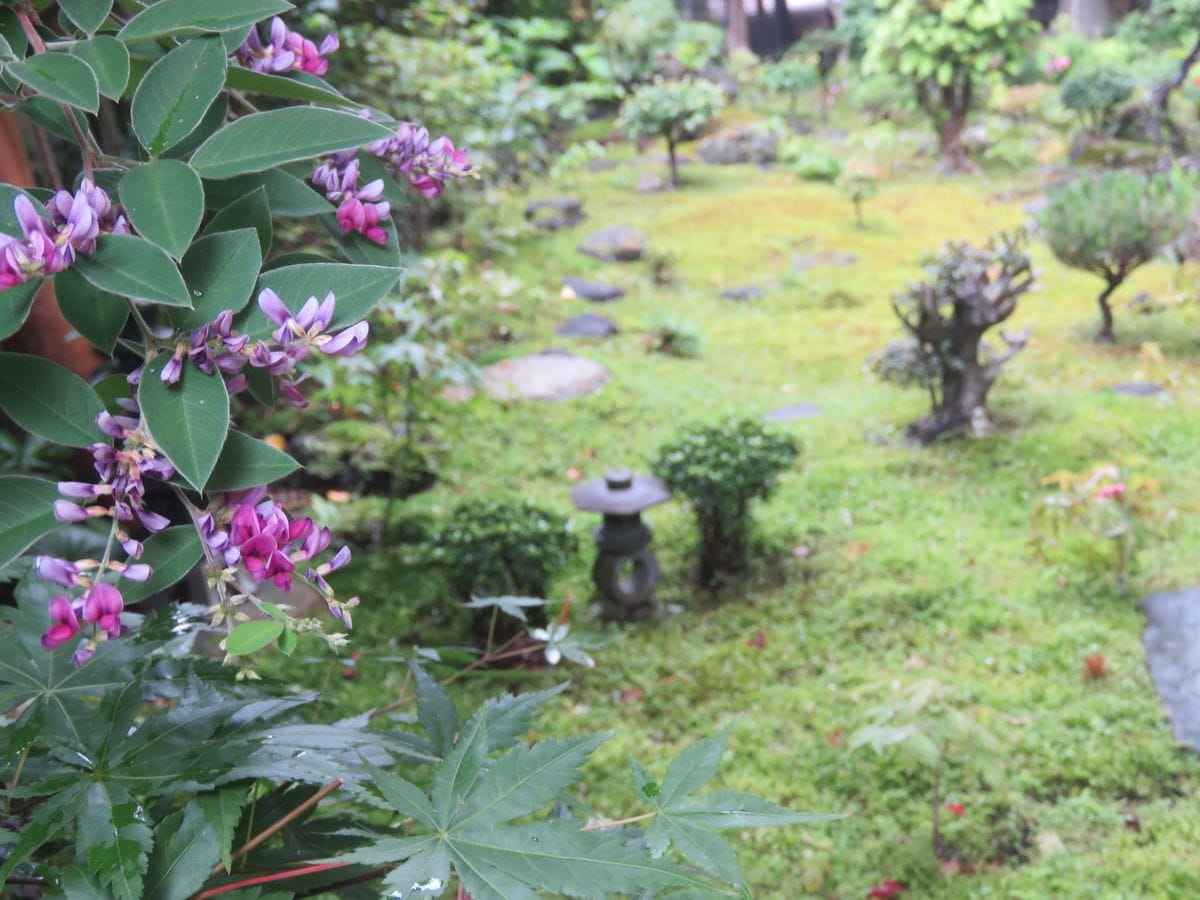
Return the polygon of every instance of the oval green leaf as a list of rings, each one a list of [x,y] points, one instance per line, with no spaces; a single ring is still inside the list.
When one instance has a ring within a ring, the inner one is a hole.
[[[124,298],[97,288],[81,276],[72,268],[59,273],[55,279],[55,296],[62,314],[81,336],[106,353],[111,353],[129,316],[129,307]]]
[[[199,226],[204,206],[203,188],[199,176],[185,163],[171,159],[162,159],[132,170],[120,181],[119,196],[131,223],[138,233],[176,258],[182,257]]]
[[[90,34],[96,31],[107,19],[112,9],[113,0],[58,0],[58,6],[61,13],[65,14],[67,18],[84,32]]]
[[[104,438],[94,422],[103,410],[99,397],[89,385],[76,375],[55,363],[38,357],[14,353],[0,353],[0,406],[22,429],[56,443],[76,447],[85,447]]]
[[[307,263],[269,270],[260,275],[258,289],[271,288],[294,314],[312,296],[322,300],[327,293],[334,293],[337,301],[335,315],[331,327],[335,329],[361,321],[393,287],[402,272],[396,268],[332,263]],[[255,339],[263,337],[276,327],[257,306],[253,304],[242,319],[241,330]]]
[[[188,31],[223,32],[254,23],[292,8],[292,4],[282,0],[160,0],[133,17],[117,35],[126,42]]]
[[[180,318],[176,325],[183,328],[197,328],[214,319],[223,311],[240,312],[249,300],[257,278],[262,260],[257,233],[254,229],[245,228],[232,231],[216,233],[200,238],[189,248],[183,259],[182,270],[185,282],[192,298],[193,310]]]
[[[256,231],[262,255],[266,256],[270,249],[273,237],[273,228],[265,187],[258,187],[216,214],[204,230],[205,235],[226,231],[249,225]]]
[[[219,38],[203,38],[185,42],[154,63],[139,83],[133,97],[131,113],[132,127],[142,146],[153,156],[157,156],[182,140],[199,125],[223,86],[226,70],[226,53]]]
[[[205,493],[238,490],[268,484],[295,471],[300,466],[292,457],[265,442],[231,429],[212,474],[205,486]]]
[[[122,584],[122,592],[126,603],[133,603],[172,586],[187,574],[203,555],[203,546],[195,527],[189,524],[172,527],[148,537],[145,542],[142,556],[139,561],[152,567],[152,575],[148,581],[141,583],[126,581]]]
[[[312,158],[337,151],[352,149],[389,136],[393,133],[383,126],[349,113],[311,107],[289,107],[248,115],[228,124],[202,144],[191,157],[191,164],[205,178],[227,178],[268,169],[284,163]]]
[[[53,504],[59,497],[56,483],[26,476],[0,476],[0,568],[8,564],[39,538],[62,526],[53,515]]]
[[[95,113],[99,106],[99,90],[97,76],[90,66],[81,59],[63,52],[48,52],[36,54],[22,61],[8,65],[5,69],[6,73],[38,93],[64,104]]]
[[[160,248],[143,239],[127,235],[102,235],[97,242],[97,248],[91,255],[78,257],[75,266],[76,271],[98,288],[131,299],[191,308],[191,302],[180,272],[172,261]]]
[[[81,42],[70,48],[69,52],[77,56],[90,66],[96,75],[100,94],[114,100],[119,99],[127,88],[130,72],[130,61],[129,54],[123,43],[108,35],[99,35],[90,40]]]
[[[232,656],[248,655],[262,649],[277,639],[285,629],[285,625],[273,619],[245,622],[236,626],[227,639],[225,648],[227,653]]]
[[[327,213],[331,208],[330,202],[300,179],[280,169],[270,169],[265,171],[223,180],[210,180],[205,182],[206,201],[210,208],[222,209],[260,187],[266,190],[268,205],[273,216],[305,217]]]
[[[305,83],[292,78],[236,67],[230,69],[228,75],[228,87],[248,93],[339,107],[357,107],[355,103],[328,87]]]
[[[207,375],[190,364],[185,363],[179,383],[169,386],[164,384],[159,375],[171,357],[165,352],[146,364],[141,377],[138,392],[138,401],[147,427],[152,437],[175,467],[178,473],[197,491],[201,490],[211,475],[226,439],[229,425],[229,398],[224,382],[218,373]]]
[[[27,319],[37,292],[42,283],[42,279],[35,279],[12,287],[0,292],[0,339],[6,338],[17,332]]]

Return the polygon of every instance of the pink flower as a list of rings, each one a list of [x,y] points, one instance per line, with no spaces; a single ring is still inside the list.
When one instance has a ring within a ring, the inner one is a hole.
[[[123,596],[114,586],[104,583],[96,583],[83,596],[83,613],[86,622],[98,625],[100,629],[106,632],[110,638],[118,638],[121,633],[120,615],[124,608]]]
[[[327,71],[329,63],[324,57],[336,51],[340,44],[338,37],[332,33],[326,36],[319,47],[297,32],[291,31],[279,17],[273,17],[270,26],[270,44],[263,44],[256,28],[251,30],[245,41],[235,52],[235,56],[242,65],[254,71],[272,73],[294,70],[321,76]]]
[[[1117,482],[1110,484],[1104,485],[1097,489],[1094,494],[1095,499],[1101,501],[1118,500],[1122,499],[1127,488],[1123,482]]]
[[[952,802],[948,802],[944,805],[946,809],[957,817],[961,817],[965,812],[965,807],[963,804]]]
[[[1046,66],[1047,71],[1056,74],[1060,74],[1068,70],[1072,64],[1072,58],[1068,55],[1058,55],[1047,61]]]
[[[885,879],[881,885],[871,888],[867,894],[867,898],[889,898],[896,897],[905,891],[905,885],[892,879]]]
[[[80,631],[81,627],[74,606],[66,596],[60,595],[53,597],[49,604],[50,617],[52,623],[41,639],[42,647],[48,651],[53,650],[64,643],[70,640]]]

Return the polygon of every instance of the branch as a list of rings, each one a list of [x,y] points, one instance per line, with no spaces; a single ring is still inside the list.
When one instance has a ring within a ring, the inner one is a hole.
[[[1002,353],[990,358],[984,366],[985,376],[991,381],[998,377],[1004,365],[1019,352],[1025,348],[1031,336],[1032,326],[1028,326],[1018,333],[1001,332],[1001,336],[1008,348]]]

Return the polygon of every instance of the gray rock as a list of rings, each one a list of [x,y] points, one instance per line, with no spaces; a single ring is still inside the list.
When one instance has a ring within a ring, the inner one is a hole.
[[[540,228],[547,230],[557,230],[575,225],[581,222],[583,218],[582,202],[578,198],[560,197],[531,201],[525,208],[524,217]]]
[[[711,165],[720,165],[773,162],[776,158],[778,139],[774,134],[756,125],[743,125],[722,130],[700,142],[697,148],[697,153],[703,161]]]
[[[963,132],[961,138],[964,148],[969,153],[980,153],[988,149],[993,143],[986,125],[978,124],[967,127]]]
[[[822,251],[818,253],[801,254],[793,258],[793,266],[799,270],[807,270],[823,266],[832,266],[841,267],[853,265],[857,260],[857,256],[853,254],[830,251]]]
[[[775,422],[790,421],[820,415],[823,411],[822,407],[813,403],[802,403],[782,407],[766,415],[765,420]]]
[[[626,164],[623,160],[604,158],[594,160],[587,165],[587,170],[594,173],[605,171],[617,168]]]
[[[760,285],[754,284],[728,288],[720,291],[720,297],[724,299],[739,301],[747,301],[761,298],[766,292],[765,288]]]
[[[1138,604],[1147,618],[1147,626],[1143,634],[1149,673],[1170,720],[1177,740],[1200,751],[1200,587],[1181,590],[1158,592],[1142,598]]]
[[[658,175],[652,172],[646,172],[641,176],[634,189],[639,193],[648,194],[661,192],[665,186],[664,180]]]
[[[588,236],[577,246],[580,253],[608,262],[629,262],[638,260],[645,253],[646,240],[640,233],[626,226],[610,226]]]
[[[1165,388],[1153,382],[1131,382],[1113,385],[1107,389],[1111,392],[1128,396],[1143,397],[1150,397],[1165,393]]]
[[[563,277],[563,284],[577,297],[592,302],[610,302],[625,297],[625,290],[617,286],[571,277]]]
[[[617,334],[619,330],[615,322],[609,317],[594,313],[586,313],[572,317],[555,329],[555,334],[567,337],[594,338],[606,338]]]
[[[482,381],[484,391],[495,400],[519,400],[526,399],[556,401],[596,393],[611,377],[604,367],[595,362],[560,351],[539,353],[502,361],[483,370]]]

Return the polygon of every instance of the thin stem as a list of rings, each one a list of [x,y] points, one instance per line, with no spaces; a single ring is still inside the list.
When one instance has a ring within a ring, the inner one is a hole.
[[[62,108],[65,113],[81,152],[84,171],[84,177],[91,181],[93,180],[94,160],[94,146],[87,128],[86,124],[81,128],[72,109],[64,105]]]
[[[231,863],[243,857],[267,840],[277,832],[312,808],[323,799],[343,784],[342,778],[335,778],[302,803],[251,839],[231,856]],[[223,863],[217,863],[210,872],[210,878],[218,875],[224,868]],[[206,893],[199,896],[208,896]]]
[[[586,831],[601,830],[625,825],[647,820],[658,815],[657,811],[615,820],[607,820],[587,825],[579,830]]]
[[[47,135],[44,129],[36,125],[32,130],[40,159],[47,177],[56,190],[62,190],[65,184]]]
[[[273,882],[343,867],[349,864],[342,862],[333,862],[307,866],[244,880],[226,885],[196,894],[192,900],[202,900],[251,886]]]
[[[9,786],[9,791],[15,790],[19,783],[22,773],[24,765],[28,756],[30,747],[26,746],[22,752],[17,763],[13,778]]]
[[[29,3],[24,3],[14,11],[19,22],[30,44],[34,49],[35,53],[42,53],[46,51],[46,46],[37,32],[29,17],[32,9]]]
[[[131,315],[139,328],[148,347],[154,347],[157,343],[157,338],[144,317],[141,311],[132,300],[127,300]]]

